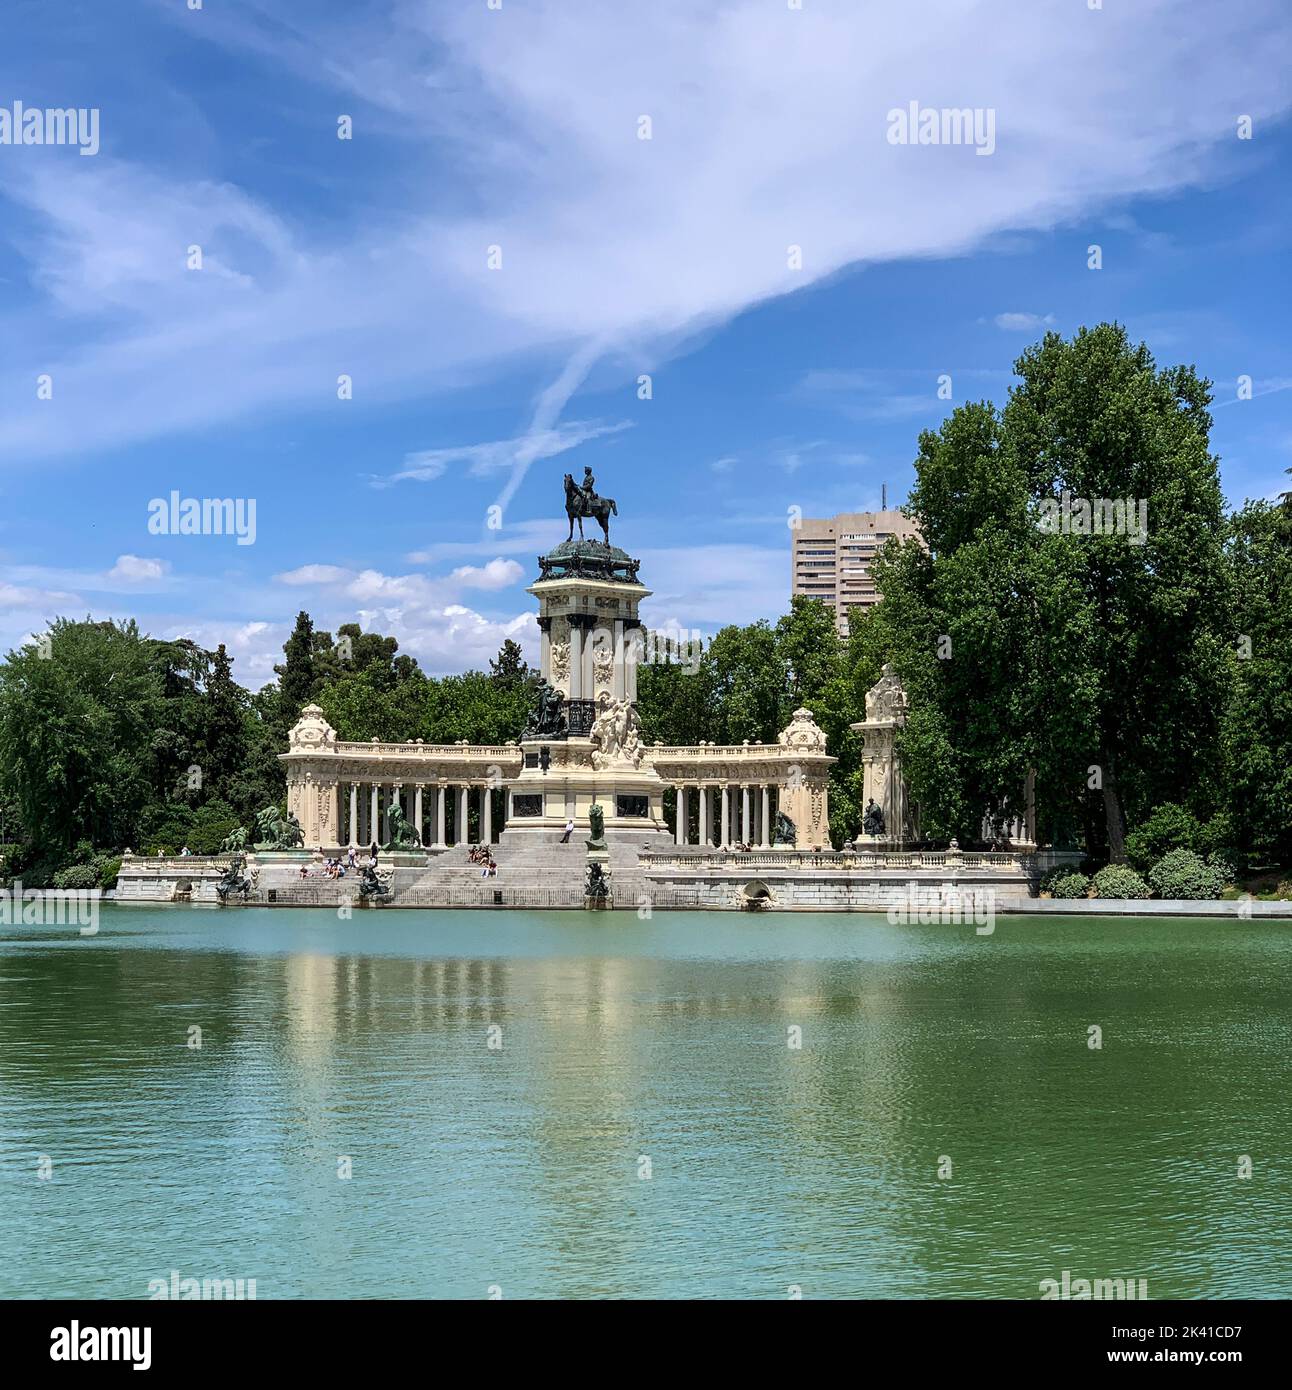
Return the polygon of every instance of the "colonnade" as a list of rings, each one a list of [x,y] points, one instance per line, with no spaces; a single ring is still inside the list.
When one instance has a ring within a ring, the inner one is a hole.
[[[675,841],[677,845],[715,845],[726,849],[738,844],[748,844],[758,849],[771,849],[779,802],[777,784],[762,783],[714,783],[676,784]],[[691,804],[696,806],[696,830],[691,829]]]
[[[398,804],[407,820],[416,828],[424,846],[435,849],[470,841],[470,801],[473,793],[476,797],[477,821],[476,842],[491,843],[494,837],[492,788],[484,783],[340,782],[339,787],[340,844],[358,847],[387,843],[390,838],[390,812]]]

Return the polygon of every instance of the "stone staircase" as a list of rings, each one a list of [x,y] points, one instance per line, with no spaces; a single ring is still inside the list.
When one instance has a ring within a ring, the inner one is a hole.
[[[455,846],[404,884],[396,883],[397,900],[405,906],[484,906],[573,907],[582,906],[587,854],[584,835],[576,833],[568,844],[561,844],[559,834],[542,835],[527,833],[507,836],[491,847],[498,867],[497,877],[481,878],[481,867],[468,861],[468,846]],[[639,850],[645,836],[608,837],[609,871],[616,906],[635,906],[639,894],[645,890],[645,878],[639,866]]]

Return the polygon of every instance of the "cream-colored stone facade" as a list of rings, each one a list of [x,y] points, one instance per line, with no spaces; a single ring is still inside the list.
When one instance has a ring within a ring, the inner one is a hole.
[[[541,560],[542,576],[529,589],[539,602],[541,676],[560,696],[563,727],[498,747],[340,741],[317,705],[307,706],[290,735],[286,764],[289,809],[301,823],[307,847],[328,850],[387,842],[390,810],[397,803],[430,850],[468,841],[561,832],[570,819],[586,835],[592,804],[602,807],[607,835],[632,836],[641,843],[773,846],[778,812],[793,821],[799,847],[829,846],[828,756],[824,734],[806,709],[798,709],[775,745],[672,747],[644,744],[637,712],[637,669],[647,650],[638,606],[650,593],[636,578],[637,564],[621,551],[588,542],[558,549]]]
[[[607,830],[640,831],[644,840],[729,847],[744,843],[768,849],[774,842],[777,812],[784,811],[795,825],[798,847],[829,846],[828,772],[835,759],[825,753],[823,733],[802,709],[777,744],[641,746],[638,764],[595,766],[601,747],[592,739],[498,745],[350,742],[337,739],[318,706],[310,705],[291,732],[287,764],[288,807],[301,823],[307,848],[328,851],[386,842],[390,810],[397,802],[431,850],[473,840],[494,840],[505,829],[556,831],[571,817],[585,834],[592,802],[607,806],[613,796],[646,796],[647,815],[606,815]],[[530,743],[550,748],[548,769],[522,767]],[[516,795],[541,797],[539,814],[516,814]],[[664,792],[672,789],[673,811],[666,821]]]

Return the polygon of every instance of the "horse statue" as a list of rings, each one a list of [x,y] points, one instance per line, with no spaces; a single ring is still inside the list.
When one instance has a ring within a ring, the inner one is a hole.
[[[594,519],[603,529],[605,545],[609,546],[609,531],[608,524],[610,515],[617,515],[617,507],[614,499],[586,493],[576,483],[572,475],[568,473],[564,475],[565,508],[570,525],[567,541],[572,541],[575,522],[579,522],[580,540],[584,539],[583,518]]]

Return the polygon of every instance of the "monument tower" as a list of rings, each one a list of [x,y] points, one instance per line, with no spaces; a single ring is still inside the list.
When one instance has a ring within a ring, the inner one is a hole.
[[[641,839],[667,834],[663,804],[665,785],[646,754],[637,713],[637,668],[645,642],[638,606],[650,593],[638,579],[639,562],[610,543],[609,519],[618,514],[614,499],[597,495],[591,469],[586,469],[582,485],[565,475],[566,512],[570,523],[570,537],[538,560],[539,576],[528,590],[539,602],[541,684],[537,705],[521,741],[523,763],[519,776],[509,783],[508,836],[560,830],[573,818],[577,830],[586,834],[592,804],[602,807],[607,836]],[[583,522],[591,520],[602,528],[602,539],[587,539]]]

